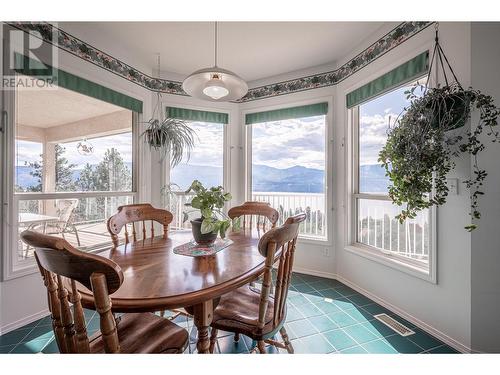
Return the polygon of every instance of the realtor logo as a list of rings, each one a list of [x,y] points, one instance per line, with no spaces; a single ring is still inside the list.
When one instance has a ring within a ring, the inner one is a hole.
[[[56,81],[57,83],[58,50],[56,46],[51,43],[46,42],[45,40],[57,40],[57,28],[50,24],[46,23],[19,23],[13,25],[19,25],[22,30],[3,22],[3,39],[6,46],[4,58],[4,75],[2,81],[2,89],[6,90],[13,89],[38,89],[42,88],[47,89],[53,89],[57,88]]]

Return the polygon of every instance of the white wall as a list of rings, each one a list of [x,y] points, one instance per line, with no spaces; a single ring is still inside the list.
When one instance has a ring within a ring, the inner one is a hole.
[[[483,352],[500,352],[500,271],[500,169],[499,165],[500,155],[500,144],[492,144],[488,141],[489,137],[483,136],[483,142],[488,148],[478,156],[479,167],[486,169],[488,173],[484,188],[485,195],[480,200],[480,210],[482,217],[478,229],[472,232],[471,297],[472,312],[471,317],[471,338],[473,350]],[[500,107],[500,71],[499,67],[500,55],[500,23],[472,23],[471,28],[472,54],[472,86],[486,94],[492,95],[496,100],[495,104]]]
[[[437,284],[423,280],[345,250],[346,240],[346,208],[347,204],[345,192],[347,177],[344,150],[337,146],[335,158],[343,161],[343,165],[338,165],[337,199],[339,207],[337,212],[336,243],[336,273],[342,278],[369,293],[376,296],[382,301],[403,313],[413,321],[417,322],[464,350],[470,346],[470,235],[463,228],[468,220],[469,200],[467,190],[461,186],[458,196],[450,196],[446,205],[437,210]],[[335,118],[337,138],[346,136],[347,126],[345,95],[353,89],[388,71],[413,57],[424,49],[433,47],[434,28],[430,27],[420,33],[372,63],[337,86]],[[470,84],[470,27],[468,23],[440,23],[440,39],[449,59],[453,64],[459,78],[465,87]],[[457,177],[462,181],[467,178],[470,172],[468,159],[457,160],[457,169],[451,177]]]

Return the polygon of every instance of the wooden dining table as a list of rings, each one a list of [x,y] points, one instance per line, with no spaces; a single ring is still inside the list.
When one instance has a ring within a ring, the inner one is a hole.
[[[113,260],[121,267],[124,277],[123,285],[111,295],[112,311],[118,313],[151,312],[180,308],[185,308],[194,318],[194,323],[198,330],[197,353],[209,353],[209,327],[212,321],[213,312],[219,301],[221,296],[254,280],[264,271],[265,259],[258,251],[258,243],[263,232],[248,228],[234,232],[228,231],[227,237],[233,241],[230,245],[211,256],[194,257],[173,253],[173,248],[192,240],[192,231],[172,231],[168,233],[168,238],[156,237],[121,245],[98,254]],[[79,289],[84,307],[95,309],[92,292],[80,284]]]

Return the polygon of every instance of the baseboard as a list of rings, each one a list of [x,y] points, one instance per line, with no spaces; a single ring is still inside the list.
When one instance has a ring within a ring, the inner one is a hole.
[[[316,276],[331,279],[336,279],[337,274],[320,271],[310,269],[301,267],[297,267],[293,266],[293,272],[296,272],[313,276]]]
[[[376,302],[387,309],[393,312],[412,323],[419,328],[432,335],[462,353],[472,353],[471,348],[470,348],[447,335],[426,323],[422,321],[396,306],[382,299],[347,279],[339,275],[336,275],[336,279],[341,282]]]
[[[29,324],[41,318],[48,316],[50,313],[48,309],[44,309],[44,310],[21,319],[5,325],[1,327],[0,328],[0,335],[2,335],[12,331],[23,326],[27,324]]]

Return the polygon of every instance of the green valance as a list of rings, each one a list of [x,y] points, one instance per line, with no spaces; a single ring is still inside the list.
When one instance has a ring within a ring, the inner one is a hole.
[[[53,83],[59,86],[106,102],[140,113],[143,111],[143,103],[139,100],[126,95],[85,79],[59,69],[48,66],[42,69],[39,62],[35,61],[24,55],[15,54],[15,69],[18,73],[30,76],[38,76],[42,79],[46,79],[47,71],[52,77]]]
[[[288,119],[309,117],[314,116],[323,115],[327,114],[328,110],[328,102],[322,102],[309,105],[285,108],[276,110],[261,112],[252,113],[246,114],[245,119],[245,123],[246,125],[265,122],[274,121],[284,120]]]
[[[429,56],[428,50],[378,78],[370,82],[347,94],[346,99],[347,108],[351,108],[392,89],[398,86],[418,78],[428,72]]]
[[[229,117],[227,113],[204,111],[173,107],[167,107],[166,112],[166,116],[170,118],[192,121],[207,122],[215,123],[228,124],[229,120]]]

